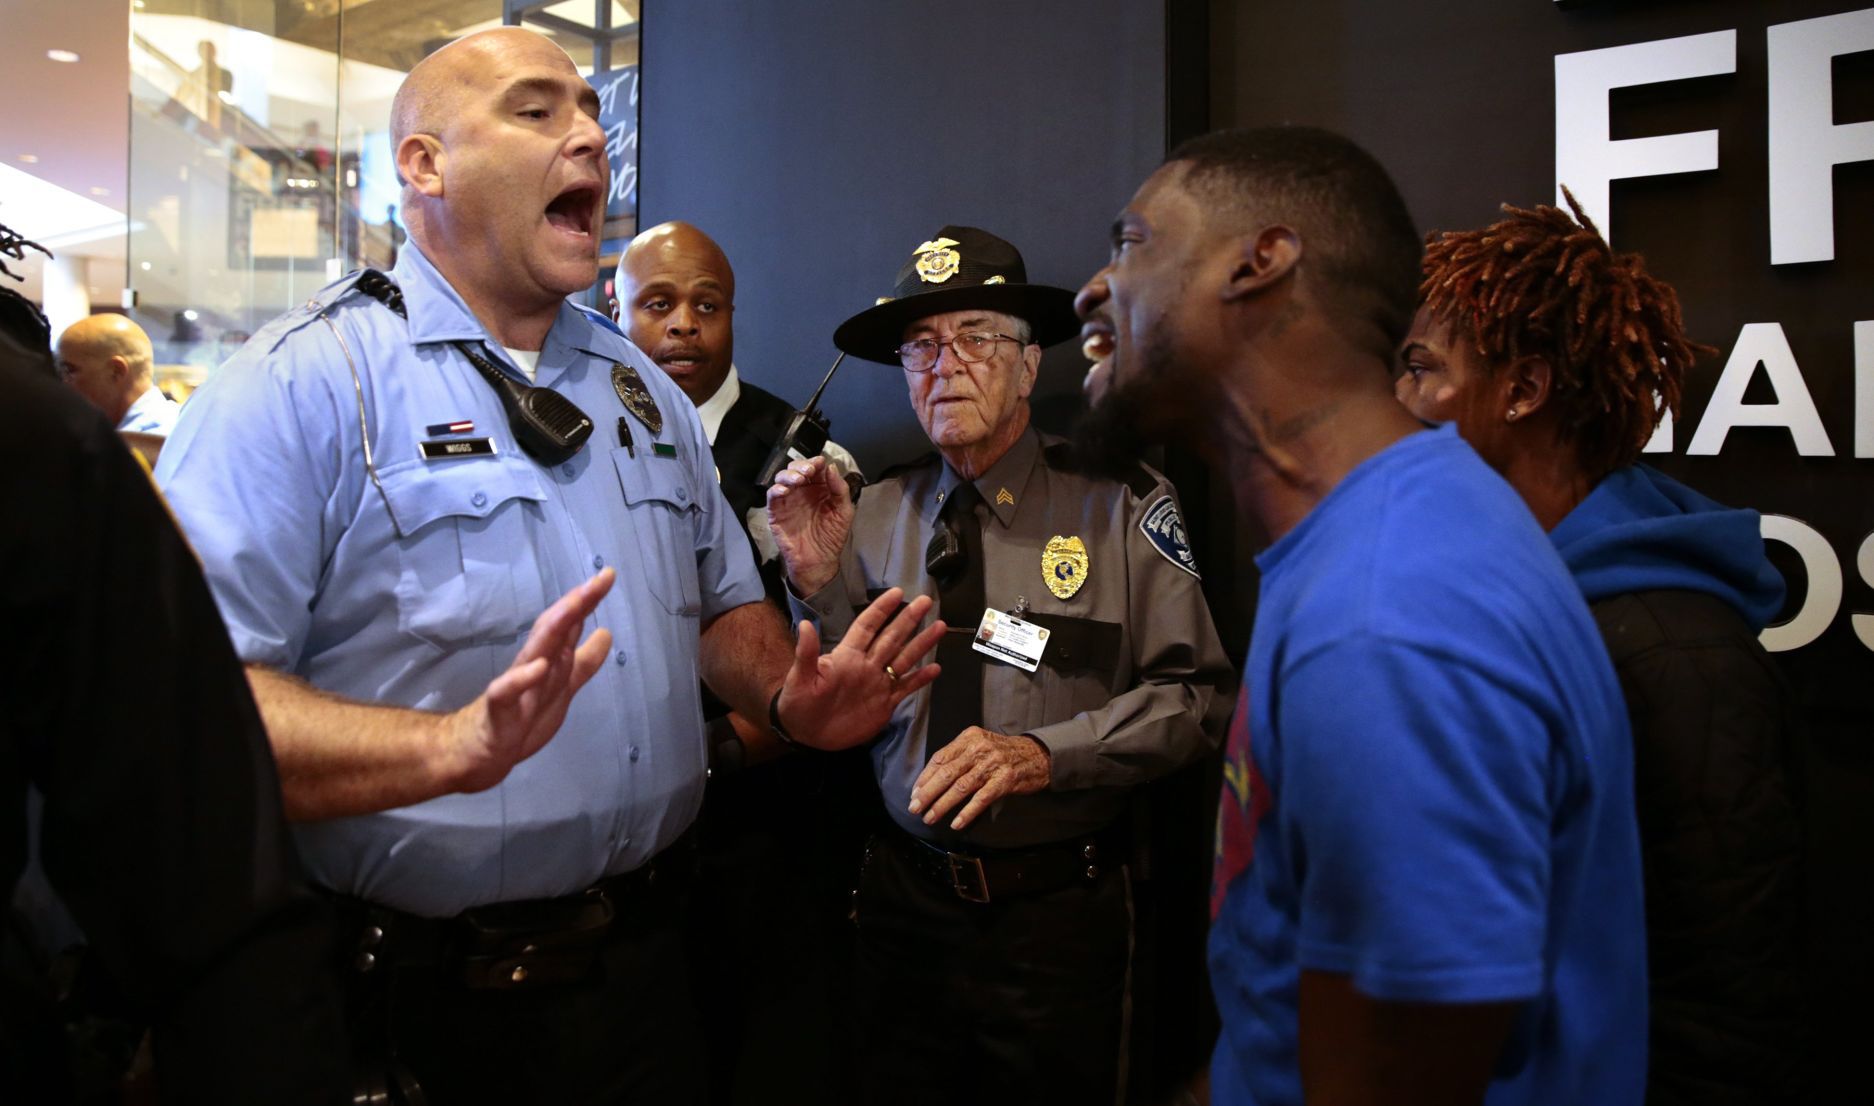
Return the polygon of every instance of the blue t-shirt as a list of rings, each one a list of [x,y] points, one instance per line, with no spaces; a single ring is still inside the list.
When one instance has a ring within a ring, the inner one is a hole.
[[[1414,434],[1363,463],[1258,561],[1263,577],[1242,702],[1231,726],[1219,834],[1210,963],[1223,1029],[1211,1066],[1214,1103],[1274,1106],[1302,1102],[1297,1056],[1299,972],[1345,973],[1361,993],[1383,1000],[1450,1003],[1523,1002],[1489,1089],[1488,1104],[1637,1105],[1644,1087],[1647,1007],[1643,916],[1628,723],[1615,676],[1583,599],[1546,537],[1513,491],[1449,428]]]

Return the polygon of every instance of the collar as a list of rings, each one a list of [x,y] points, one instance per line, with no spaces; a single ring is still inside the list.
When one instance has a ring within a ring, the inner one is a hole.
[[[1018,509],[1027,492],[1027,487],[1040,454],[1040,443],[1037,430],[1031,422],[1011,448],[974,482],[980,495],[1002,525],[1006,527],[1012,524]],[[965,481],[946,461],[937,487],[937,501],[940,505],[955,488]]]
[[[714,394],[697,407],[697,412],[711,446],[715,444],[720,425],[727,413],[739,399],[741,394],[738,369],[732,364],[722,383]]]
[[[412,240],[404,244],[391,275],[403,293],[411,341],[416,344],[462,341],[484,343],[500,362],[507,360],[501,348],[460,296]],[[537,377],[539,383],[548,384],[570,360],[556,346],[578,350],[612,361],[624,360],[622,337],[602,328],[572,303],[562,300],[557,316],[544,341]]]
[[[117,428],[121,430],[128,426],[139,416],[148,415],[172,403],[159,389],[153,385],[139,395],[119,421]]]

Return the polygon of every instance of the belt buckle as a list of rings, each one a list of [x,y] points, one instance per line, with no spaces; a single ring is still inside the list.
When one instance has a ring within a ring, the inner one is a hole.
[[[981,859],[974,856],[946,852],[953,888],[960,898],[972,902],[986,904],[990,902],[990,895]]]

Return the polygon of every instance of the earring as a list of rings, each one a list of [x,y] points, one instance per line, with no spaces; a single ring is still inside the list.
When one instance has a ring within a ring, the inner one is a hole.
[[[1520,411],[1516,408],[1510,408],[1506,414],[1506,421],[1514,422],[1519,417]]]

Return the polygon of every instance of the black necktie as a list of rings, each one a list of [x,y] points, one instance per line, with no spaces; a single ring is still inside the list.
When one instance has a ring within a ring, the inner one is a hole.
[[[926,759],[958,736],[963,729],[982,723],[982,664],[971,648],[975,630],[985,611],[982,524],[976,508],[984,503],[974,483],[962,482],[952,492],[941,513],[940,521],[957,535],[964,562],[961,568],[939,581],[939,613],[949,628],[937,648],[937,659],[943,671],[933,686],[926,745]]]

